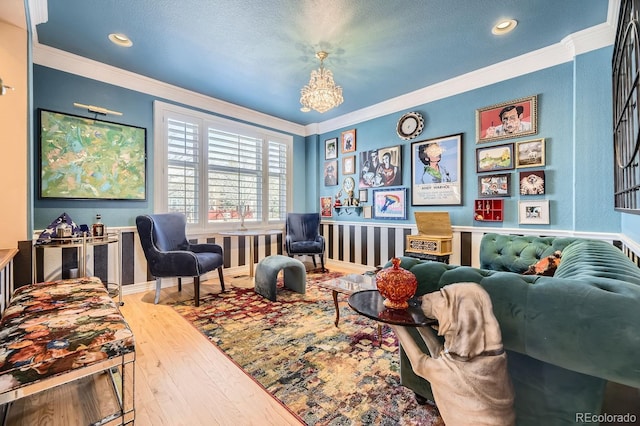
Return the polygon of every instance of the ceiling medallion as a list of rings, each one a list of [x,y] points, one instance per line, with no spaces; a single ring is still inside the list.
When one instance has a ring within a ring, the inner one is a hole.
[[[333,73],[329,70],[324,68],[323,64],[323,60],[328,56],[327,52],[321,51],[316,53],[316,57],[320,60],[320,68],[311,72],[310,80],[308,85],[304,86],[301,90],[300,102],[302,105],[301,111],[308,112],[312,109],[317,111],[323,113],[343,103],[342,88],[336,85],[333,79]]]

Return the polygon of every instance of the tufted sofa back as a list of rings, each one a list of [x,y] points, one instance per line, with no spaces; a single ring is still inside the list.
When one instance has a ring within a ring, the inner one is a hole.
[[[489,233],[485,234],[481,242],[480,253],[480,268],[496,271],[523,273],[529,266],[534,264],[544,257],[552,255],[557,250],[563,251],[569,245],[581,239],[570,237],[562,238],[508,235]]]

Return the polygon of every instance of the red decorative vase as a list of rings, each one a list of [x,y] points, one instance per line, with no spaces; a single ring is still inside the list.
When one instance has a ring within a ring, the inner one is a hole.
[[[382,270],[376,274],[376,284],[379,292],[385,299],[383,303],[385,307],[393,309],[405,309],[409,307],[407,301],[415,294],[417,288],[417,280],[414,274],[406,270],[399,267],[401,261],[398,257],[391,260],[393,267]]]

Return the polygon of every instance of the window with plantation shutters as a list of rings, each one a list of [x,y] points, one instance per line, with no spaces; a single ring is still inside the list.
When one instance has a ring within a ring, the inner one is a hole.
[[[286,145],[282,143],[273,141],[268,141],[268,218],[271,220],[285,220],[287,208],[287,154]]]
[[[232,219],[237,220],[243,214],[245,223],[259,221],[262,216],[262,203],[263,172],[262,149],[263,141],[260,139],[208,128],[208,160],[209,222],[223,222]]]
[[[167,190],[168,212],[182,212],[186,214],[188,223],[197,223],[199,214],[199,150],[199,124],[171,118],[167,118]]]
[[[189,226],[199,228],[237,228],[241,221],[248,227],[266,225],[284,221],[290,200],[288,172],[290,168],[292,137],[179,107],[158,102],[155,109],[157,130],[155,150],[155,211],[185,212]]]

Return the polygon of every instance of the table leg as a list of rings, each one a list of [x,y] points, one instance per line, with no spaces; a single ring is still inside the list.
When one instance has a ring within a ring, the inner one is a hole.
[[[339,319],[340,317],[338,301],[338,291],[334,290],[332,290],[333,299],[336,312],[336,318],[334,323],[336,327],[338,327]]]
[[[378,337],[378,341],[381,341],[382,333],[382,325],[379,321],[377,324]]]
[[[254,277],[254,236],[250,234],[249,239],[249,246],[250,244],[249,251],[249,263],[248,261],[249,267],[249,277],[252,278]]]

